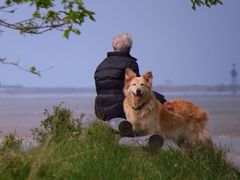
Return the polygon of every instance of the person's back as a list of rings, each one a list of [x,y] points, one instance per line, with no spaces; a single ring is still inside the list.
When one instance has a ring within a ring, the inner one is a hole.
[[[104,60],[100,63],[95,72],[95,81],[97,96],[95,100],[95,111],[96,115],[99,119],[106,120],[117,117],[126,118],[123,110],[123,102],[124,96],[123,92],[124,80],[125,68],[131,68],[135,73],[139,74],[138,66],[136,62],[136,59],[131,56],[128,52],[109,52]]]

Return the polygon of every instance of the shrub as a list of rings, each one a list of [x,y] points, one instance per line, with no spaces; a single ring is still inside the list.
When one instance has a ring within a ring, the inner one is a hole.
[[[10,134],[5,136],[2,144],[1,150],[3,150],[3,151],[11,149],[12,150],[20,150],[21,148],[22,143],[22,139],[17,138],[15,134],[16,133],[10,133]]]
[[[81,115],[79,119],[76,119],[72,118],[72,111],[66,108],[62,107],[62,104],[53,107],[53,113],[51,113],[46,109],[44,110],[44,114],[46,117],[46,119],[42,120],[40,124],[40,128],[36,128],[32,129],[32,133],[34,137],[34,139],[38,141],[36,142],[42,143],[45,141],[47,136],[51,135],[56,140],[64,136],[79,136],[81,133],[81,119],[83,118],[84,114]]]
[[[29,173],[30,167],[29,162],[28,162],[24,152],[22,150],[22,139],[17,138],[14,132],[10,134],[5,136],[3,141],[2,144],[0,152],[0,179],[24,179],[22,178],[27,176],[25,175]]]

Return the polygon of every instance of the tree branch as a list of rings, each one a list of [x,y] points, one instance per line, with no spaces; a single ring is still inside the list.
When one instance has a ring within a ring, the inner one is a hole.
[[[43,72],[45,72],[55,67],[51,66],[46,69],[40,71],[38,70],[33,66],[29,68],[26,68],[19,65],[19,62],[11,62],[6,60],[6,58],[1,58],[0,56],[0,64],[11,65],[15,66],[16,67],[19,69],[23,70],[24,71],[29,72],[33,74],[39,76],[37,77],[41,77]]]
[[[19,0],[17,1],[5,2],[6,4],[0,6],[0,11],[7,13],[15,13],[17,7],[24,4],[29,4],[30,6],[34,6],[37,8],[33,12],[31,16],[27,19],[16,22],[11,23],[8,19],[0,19],[0,26],[10,29],[17,30],[22,34],[42,34],[48,31],[55,30],[59,31],[64,31],[64,37],[67,38],[69,37],[69,33],[74,33],[78,35],[80,34],[79,27],[84,21],[87,17],[88,18],[93,21],[95,21],[94,16],[94,12],[88,10],[84,7],[84,3],[80,0],[67,0],[69,1],[63,0],[61,2],[62,6],[56,12],[54,8],[55,7],[54,0],[44,1],[36,1],[32,0],[32,1]]]
[[[63,28],[63,27],[68,24],[61,22],[63,23],[59,22],[58,24],[53,24],[37,25],[33,25],[32,27],[26,26],[22,26],[22,23],[26,22],[29,23],[33,20],[35,19],[33,18],[26,20],[16,23],[12,23],[12,24],[5,21],[1,19],[0,20],[0,26],[4,26],[4,27],[12,29],[17,30],[23,31],[32,34],[41,34],[45,32],[50,31],[54,29],[61,31],[63,31],[63,30],[59,28]]]
[[[0,6],[0,10],[4,10],[2,11],[6,12],[4,11],[8,12],[8,11],[4,9],[6,9],[13,6],[14,5],[9,4],[11,5],[6,5]]]

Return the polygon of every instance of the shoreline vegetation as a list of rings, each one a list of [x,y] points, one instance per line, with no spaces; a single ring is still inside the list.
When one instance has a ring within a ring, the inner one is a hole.
[[[203,151],[196,149],[187,152],[173,149],[165,150],[158,149],[122,147],[117,144],[116,136],[118,136],[105,126],[101,124],[93,124],[86,128],[84,126],[84,120],[94,120],[93,111],[93,105],[95,92],[95,88],[37,88],[15,87],[7,87],[0,86],[0,100],[2,131],[1,135],[4,135],[0,147],[0,179],[225,179],[240,179],[240,173],[237,167],[225,158],[229,154],[227,150],[219,149],[212,151]],[[210,124],[213,131],[216,135],[222,135],[226,136],[233,135],[239,138],[239,131],[235,128],[239,123],[239,91],[230,91],[229,86],[222,88],[209,86],[199,87],[201,86],[176,87],[172,86],[168,90],[167,86],[156,86],[154,89],[161,92],[169,92],[177,96],[182,94],[191,96],[186,97],[207,109],[211,117]],[[22,134],[34,127],[36,128],[34,137],[38,137],[40,141],[38,146],[33,145],[32,148],[21,148],[24,144],[23,139],[20,139],[15,135],[8,132],[14,133],[14,128],[16,128],[18,133]],[[66,102],[66,107],[71,109],[73,112],[63,107],[59,107],[52,110],[52,106],[62,102]],[[81,112],[85,113],[84,119],[77,116]],[[216,94],[220,96],[204,96],[209,94],[212,95]],[[84,94],[90,95],[92,97],[84,97]],[[44,108],[48,109],[42,116]],[[24,97],[38,97],[33,99]],[[239,154],[231,158],[240,157]],[[226,94],[231,96],[221,96]],[[3,98],[5,97],[15,97],[13,98]],[[43,120],[39,124],[39,119]],[[197,94],[190,94],[194,92]]]
[[[102,123],[94,123],[87,128],[83,128],[81,123],[83,116],[77,118],[73,118],[72,111],[59,105],[54,107],[52,111],[44,111],[45,118],[41,121],[40,126],[32,130],[34,137],[40,145],[29,150],[22,150],[21,145],[21,140],[12,134],[5,136],[2,146],[0,146],[0,179],[225,179],[230,179],[232,180],[240,178],[240,172],[234,168],[230,163],[225,160],[225,152],[221,150],[215,150],[205,151],[197,148],[192,150],[186,151],[171,149],[165,150],[159,149],[122,147],[117,144],[118,135]]]

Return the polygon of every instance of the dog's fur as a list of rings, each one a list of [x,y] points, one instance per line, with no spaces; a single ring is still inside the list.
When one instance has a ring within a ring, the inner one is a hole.
[[[200,145],[203,147],[212,148],[212,143],[207,126],[207,121],[208,119],[207,112],[193,103],[183,100],[170,100],[173,106],[173,111],[167,110],[156,98],[152,90],[152,79],[153,77],[151,72],[146,72],[140,77],[136,77],[136,75],[131,69],[127,68],[125,74],[125,83],[124,92],[125,96],[124,103],[124,110],[128,121],[132,123],[134,131],[137,135],[159,134],[166,138],[172,139],[174,141],[180,146],[184,148],[192,148]]]

